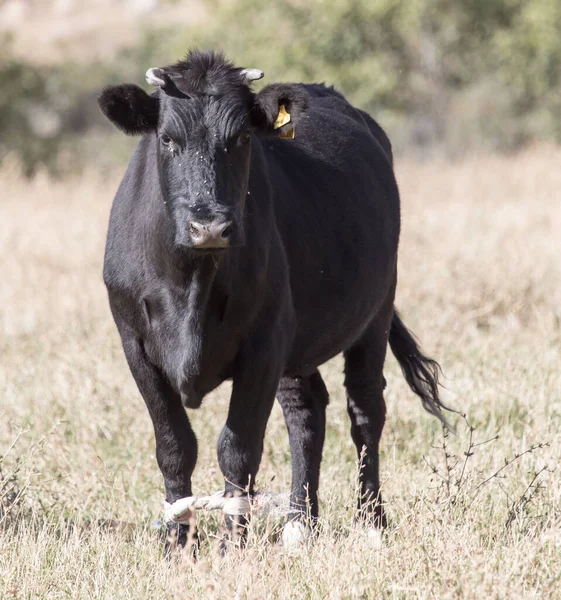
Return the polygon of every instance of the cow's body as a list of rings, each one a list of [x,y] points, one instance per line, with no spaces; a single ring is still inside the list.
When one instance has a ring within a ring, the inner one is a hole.
[[[328,359],[351,346],[372,319],[395,284],[395,274],[399,228],[399,199],[392,169],[383,150],[356,110],[336,94],[311,99],[307,118],[300,123],[295,141],[254,139],[246,212],[246,245],[231,250],[217,261],[212,255],[171,266],[161,240],[166,238],[165,203],[157,182],[156,135],[143,136],[116,197],[110,223],[104,275],[113,303],[120,305],[119,313],[142,340],[149,359],[161,369],[177,391],[192,388],[197,398],[186,399],[187,406],[194,405],[223,380],[234,377],[236,356],[255,325],[261,330],[278,319],[285,348],[282,369],[284,374],[307,375]],[[192,269],[205,268],[215,271],[207,302],[201,299],[207,290],[196,288],[190,278]],[[266,352],[274,352],[280,341],[268,336]]]
[[[346,379],[353,436],[359,453],[364,445],[369,453],[363,475],[363,496],[373,501],[379,497],[377,447],[385,416],[382,369],[390,330],[394,336],[393,352],[400,355],[405,344],[410,355],[412,341],[393,310],[399,231],[399,197],[392,166],[391,147],[381,128],[366,114],[352,107],[341,95],[328,87],[292,86],[309,97],[307,111],[297,122],[295,140],[253,137],[242,224],[246,244],[217,253],[178,249],[171,232],[166,193],[160,179],[158,133],[150,131],[141,139],[115,199],[111,215],[104,270],[111,305],[131,370],[147,403],[155,428],[159,463],[164,475],[168,502],[191,494],[190,478],[196,459],[196,442],[181,404],[196,409],[205,395],[226,379],[233,379],[233,393],[228,420],[219,440],[219,461],[226,480],[226,494],[253,484],[262,451],[264,430],[276,392],[289,427],[293,464],[293,505],[301,509],[307,494],[313,516],[317,515],[317,487],[325,425],[326,392],[317,367],[341,351],[346,353]],[[219,151],[220,142],[208,142],[209,152]],[[383,516],[378,504],[373,513],[379,525]],[[422,367],[412,365],[412,381]],[[398,356],[399,361],[411,363],[412,358]]]

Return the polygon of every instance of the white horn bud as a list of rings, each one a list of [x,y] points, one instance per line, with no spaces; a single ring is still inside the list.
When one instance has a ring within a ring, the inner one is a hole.
[[[258,80],[264,77],[264,72],[260,70],[256,69],[241,69],[240,74],[245,83],[249,83],[255,80]]]
[[[159,68],[149,68],[146,73],[146,81],[151,85],[159,87],[162,87],[166,85],[165,76],[163,69]]]

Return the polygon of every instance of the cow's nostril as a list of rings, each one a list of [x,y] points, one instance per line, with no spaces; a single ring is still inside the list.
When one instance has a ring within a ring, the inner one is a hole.
[[[194,247],[199,248],[225,248],[229,246],[230,240],[234,232],[233,222],[216,221],[200,223],[193,221],[188,224],[188,230]]]
[[[191,236],[198,237],[201,235],[201,227],[198,225],[194,223],[190,223],[189,226],[189,232]]]

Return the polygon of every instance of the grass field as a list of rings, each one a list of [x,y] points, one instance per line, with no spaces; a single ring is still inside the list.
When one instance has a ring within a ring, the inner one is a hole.
[[[152,524],[159,514],[164,489],[155,458],[151,423],[125,363],[107,305],[100,274],[108,210],[119,176],[103,181],[93,173],[72,181],[56,182],[40,176],[27,183],[9,166],[1,170],[0,237],[0,467],[0,599],[336,598],[561,598],[561,589],[561,221],[561,149],[537,148],[514,157],[479,157],[459,164],[398,162],[397,171],[402,194],[403,224],[397,304],[407,325],[418,334],[427,353],[440,360],[446,377],[445,401],[467,416],[452,415],[458,434],[444,438],[440,424],[423,410],[404,382],[393,358],[386,365],[388,417],[382,444],[382,480],[390,524],[380,549],[370,547],[364,531],[353,525],[357,467],[345,407],[339,358],[322,367],[331,396],[321,482],[321,532],[309,549],[295,556],[287,555],[276,541],[281,520],[255,518],[247,550],[222,559],[216,554],[217,516],[200,516],[205,539],[196,565],[184,557],[170,563],[163,560],[160,536]],[[201,449],[193,487],[200,494],[221,489],[215,446],[228,404],[227,385],[210,395],[192,417]],[[288,491],[290,478],[287,436],[279,407],[275,406],[268,428],[259,484],[268,491]]]

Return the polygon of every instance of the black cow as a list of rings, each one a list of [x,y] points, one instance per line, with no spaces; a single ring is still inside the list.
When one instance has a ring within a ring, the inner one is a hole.
[[[318,513],[317,495],[328,395],[317,366],[343,351],[352,437],[359,454],[364,450],[360,511],[376,526],[385,525],[379,490],[378,446],[385,419],[383,368],[388,340],[408,382],[428,411],[443,419],[438,391],[438,364],[424,356],[394,309],[400,206],[388,137],[371,117],[349,104],[339,92],[321,85],[273,84],[254,94],[249,83],[264,76],[259,70],[236,68],[220,54],[192,52],[185,59],[169,67],[148,69],[147,80],[158,89],[151,96],[132,84],[106,88],[98,99],[103,113],[126,134],[143,134],[112,205],[103,275],[128,364],[148,408],[155,431],[157,457],[169,504],[192,494],[191,477],[197,458],[197,442],[184,408],[199,408],[205,395],[229,378],[234,382],[227,420],[218,440],[218,461],[225,479],[225,496],[244,490],[251,496],[262,453],[265,429],[275,397],[280,401],[288,429],[292,459],[291,520]],[[178,529],[180,542],[185,540],[186,526],[169,525]],[[226,524],[245,522],[243,517],[230,517]]]

